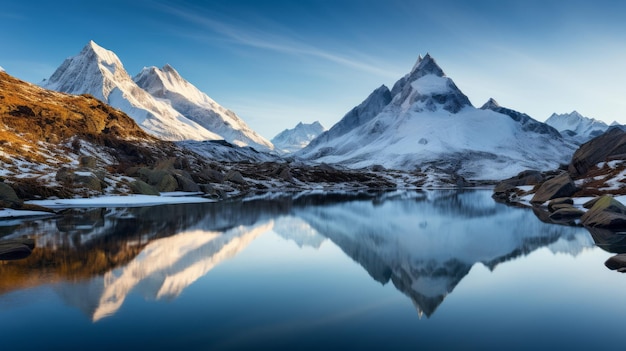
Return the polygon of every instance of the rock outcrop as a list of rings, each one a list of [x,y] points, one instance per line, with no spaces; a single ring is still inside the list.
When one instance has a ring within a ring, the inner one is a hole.
[[[568,173],[565,172],[557,176],[546,181],[540,186],[531,200],[531,204],[542,204],[550,200],[563,197],[569,197],[575,193],[577,189],[573,181]]]
[[[626,230],[626,206],[625,206],[610,196],[603,196],[595,202],[595,203],[581,218],[581,223],[586,226],[591,227],[596,227],[615,230]]]

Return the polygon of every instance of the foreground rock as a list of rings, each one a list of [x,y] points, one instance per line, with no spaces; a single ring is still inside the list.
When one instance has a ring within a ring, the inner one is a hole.
[[[530,202],[533,204],[542,204],[553,199],[572,196],[577,190],[576,186],[568,173],[565,172],[557,176],[544,182],[538,189]]]
[[[581,223],[586,226],[610,229],[615,230],[626,230],[626,207],[612,197],[607,195],[600,198],[594,204],[581,218]]]
[[[610,258],[605,262],[605,266],[610,269],[613,270],[617,270],[618,272],[625,273],[626,271],[626,254],[619,254]]]

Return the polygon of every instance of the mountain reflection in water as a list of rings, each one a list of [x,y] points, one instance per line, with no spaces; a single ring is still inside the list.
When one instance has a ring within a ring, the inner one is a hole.
[[[595,244],[585,229],[545,224],[536,219],[532,211],[512,208],[493,202],[488,191],[429,191],[374,194],[280,195],[270,199],[187,205],[173,205],[144,208],[83,210],[57,218],[28,221],[3,228],[4,238],[29,236],[38,242],[32,255],[24,260],[0,263],[0,294],[41,285],[50,285],[69,304],[77,307],[96,321],[115,313],[131,292],[147,299],[175,299],[187,287],[225,260],[233,258],[263,233],[273,232],[301,247],[318,248],[331,242],[364,268],[371,277],[382,284],[390,282],[401,292],[410,298],[420,314],[431,315],[477,262],[493,270],[498,265],[544,247],[552,251],[574,255]]]

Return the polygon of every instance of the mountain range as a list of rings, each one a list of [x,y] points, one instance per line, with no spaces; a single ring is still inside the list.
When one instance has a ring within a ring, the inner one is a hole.
[[[354,168],[378,165],[393,169],[402,169],[407,171],[436,169],[456,174],[469,179],[494,179],[505,175],[512,176],[526,168],[537,169],[554,168],[567,161],[576,147],[566,140],[553,128],[522,113],[501,107],[493,99],[480,109],[474,107],[453,81],[447,75],[429,54],[419,58],[411,71],[397,81],[391,90],[384,85],[375,90],[358,106],[349,112],[335,125],[295,155],[310,161],[339,164]]]
[[[271,141],[275,146],[277,151],[284,153],[293,153],[305,147],[314,139],[324,132],[324,127],[317,121],[310,124],[298,123],[293,129],[286,129],[275,136]]]
[[[166,65],[161,69],[154,67],[144,68],[134,79],[126,72],[121,61],[116,54],[97,45],[94,41],[90,41],[78,55],[66,59],[50,78],[39,84],[44,88],[72,94],[90,94],[104,102],[127,113],[131,117],[147,132],[164,140],[223,140],[239,146],[252,146],[264,151],[273,150],[273,145],[248,127],[246,123],[233,112],[224,108],[183,78],[172,66]]]
[[[481,184],[513,176],[526,169],[542,170],[553,169],[567,163],[580,143],[603,131],[606,125],[578,114],[554,115],[544,124],[528,115],[502,106],[492,98],[477,109],[430,55],[420,56],[412,69],[390,88],[382,84],[327,131],[318,121],[311,124],[299,123],[268,141],[253,130],[233,112],[223,107],[182,77],[172,66],[146,67],[133,78],[128,74],[116,54],[90,41],[78,55],[68,58],[40,87],[15,79],[2,71],[2,128],[3,176],[23,196],[65,196],[84,185],[89,190],[72,195],[128,193],[137,181],[157,188],[147,193],[178,190],[207,191],[220,198],[252,189],[309,189],[319,187],[366,188],[397,187],[402,188]],[[91,157],[90,179],[84,179],[83,157]],[[49,191],[58,186],[65,187],[63,191]]]
[[[575,111],[570,113],[558,114],[554,113],[547,119],[545,123],[553,127],[561,133],[566,138],[568,138],[580,144],[588,141],[606,132],[609,127],[606,123],[592,118],[586,117]]]

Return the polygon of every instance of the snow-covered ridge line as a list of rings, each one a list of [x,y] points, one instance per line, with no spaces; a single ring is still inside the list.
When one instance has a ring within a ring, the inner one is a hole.
[[[151,134],[165,140],[179,141],[184,140],[225,140],[238,146],[251,146],[264,151],[273,150],[273,145],[246,125],[235,113],[222,107],[187,81],[183,79],[173,67],[166,65],[161,69],[154,67],[146,68],[133,79],[125,70],[121,61],[115,53],[90,41],[78,55],[66,59],[50,78],[40,83],[41,87],[72,94],[90,94],[110,105],[123,111],[131,117],[145,130]]]

